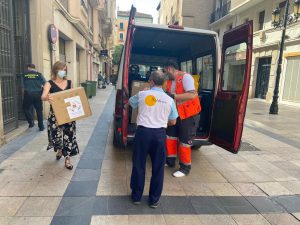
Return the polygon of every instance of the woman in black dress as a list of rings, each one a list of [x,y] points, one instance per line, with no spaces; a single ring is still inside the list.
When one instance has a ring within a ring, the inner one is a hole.
[[[74,122],[69,123],[58,126],[52,107],[50,105],[50,110],[48,118],[48,137],[49,143],[47,149],[48,150],[53,148],[56,153],[56,159],[59,160],[63,155],[65,158],[65,168],[72,170],[73,166],[70,161],[70,157],[78,154],[79,152],[78,145],[76,139],[76,123]],[[63,91],[72,88],[71,80],[67,80],[66,73],[67,68],[65,63],[58,61],[53,65],[52,70],[51,78],[44,86],[44,90],[42,96],[42,101],[47,101],[51,104],[53,98],[52,98],[51,94],[57,92]]]

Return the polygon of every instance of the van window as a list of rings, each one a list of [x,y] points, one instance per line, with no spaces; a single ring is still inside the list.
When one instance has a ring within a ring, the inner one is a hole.
[[[132,64],[129,69],[130,77],[131,79],[135,80],[139,80],[148,81],[149,78],[152,72],[156,70],[162,70],[162,67],[154,65],[148,65],[136,64]]]
[[[192,74],[193,71],[192,60],[188,60],[190,61],[181,62],[181,71],[191,74]]]
[[[245,70],[246,60],[246,55],[247,45],[246,43],[242,43],[237,45],[233,46],[227,48],[225,52],[224,66],[223,70],[222,89],[224,91],[241,91],[243,88]]]
[[[181,62],[181,66],[179,67],[181,67],[181,71],[182,71],[186,72],[187,70],[187,63],[185,62]]]
[[[213,59],[212,55],[209,55],[205,56],[197,58],[196,63],[197,74],[200,74],[200,80],[201,80],[200,84],[200,88],[206,90],[213,90],[214,86],[213,71]]]
[[[187,61],[187,69],[188,70],[184,71],[190,74],[192,74],[193,70],[192,64],[192,60],[188,60],[190,61]]]
[[[203,73],[203,57],[199,57],[198,59],[197,57],[196,64],[196,73],[199,75]]]

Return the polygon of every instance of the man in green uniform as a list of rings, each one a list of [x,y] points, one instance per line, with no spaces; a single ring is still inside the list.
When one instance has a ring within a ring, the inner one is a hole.
[[[28,64],[27,66],[27,70],[24,74],[23,73],[21,85],[22,83],[22,89],[24,94],[23,105],[24,112],[30,128],[34,127],[34,118],[33,113],[32,106],[34,106],[37,115],[39,130],[42,131],[44,130],[43,117],[43,106],[41,98],[42,92],[42,88],[46,81],[45,80],[44,76],[40,73],[36,71],[35,66],[34,64]]]

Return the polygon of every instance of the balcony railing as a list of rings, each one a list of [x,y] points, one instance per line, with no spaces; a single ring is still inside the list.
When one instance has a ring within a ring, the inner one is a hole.
[[[228,14],[229,14],[231,7],[231,1],[226,2],[228,3],[223,4],[221,8],[216,9],[211,15],[211,20],[210,22],[212,23],[222,18]]]

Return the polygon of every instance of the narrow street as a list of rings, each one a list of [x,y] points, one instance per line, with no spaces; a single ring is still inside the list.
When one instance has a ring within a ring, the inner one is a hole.
[[[74,170],[70,171],[64,168],[63,160],[56,162],[54,151],[46,151],[47,139],[46,132],[41,133],[34,129],[27,132],[0,149],[0,225],[28,225],[71,225],[138,224],[165,224],[169,225],[202,224],[300,224],[300,163],[299,118],[298,109],[280,105],[280,115],[271,117],[268,113],[268,106],[263,103],[251,100],[249,102],[242,148],[238,155],[234,155],[214,146],[205,146],[192,152],[193,168],[191,174],[184,178],[176,179],[171,176],[172,169],[166,168],[163,195],[160,205],[157,209],[149,209],[145,198],[140,206],[133,205],[129,200],[130,189],[129,185],[131,170],[131,147],[124,150],[114,148],[112,144],[112,118],[115,91],[111,85],[106,90],[98,90],[97,96],[90,100],[93,113],[92,117],[78,122],[78,142],[80,146],[80,157],[74,157]],[[145,195],[147,195],[151,171],[149,161],[146,182]]]

